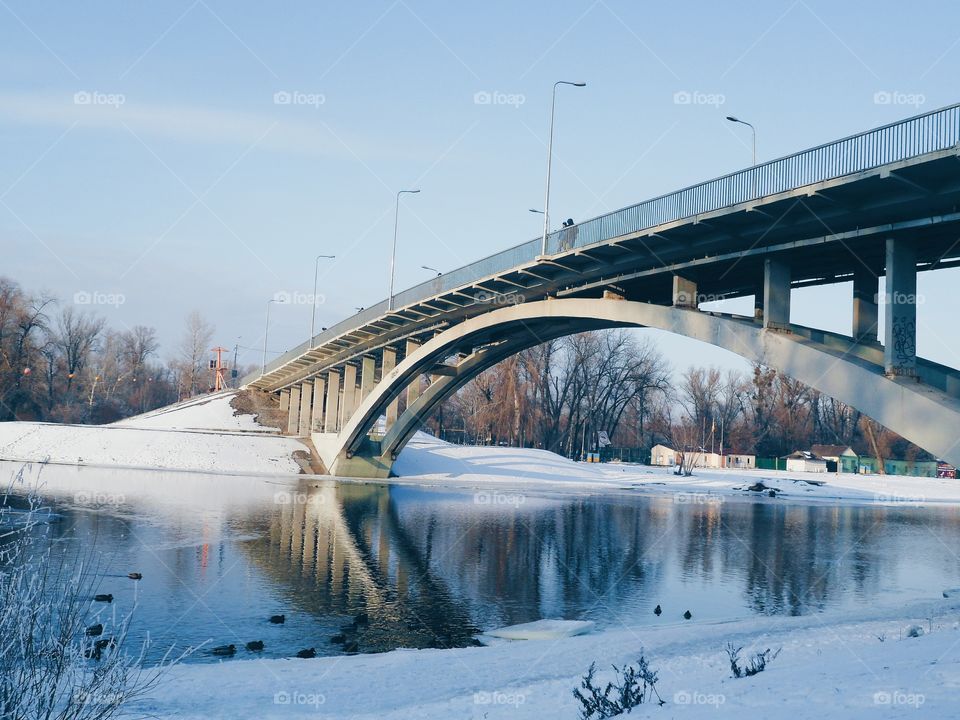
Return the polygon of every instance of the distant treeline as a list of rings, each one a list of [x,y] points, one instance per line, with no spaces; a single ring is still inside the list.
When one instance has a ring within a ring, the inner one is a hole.
[[[928,454],[851,408],[765,366],[757,365],[748,373],[693,366],[677,376],[651,341],[639,339],[637,331],[617,329],[578,334],[547,342],[508,359],[471,381],[431,417],[430,427],[449,441],[476,444],[500,444],[544,448],[572,457],[597,449],[598,440],[606,436],[613,447],[647,449],[662,442],[677,448],[720,449],[721,440],[726,453],[749,453],[767,457],[784,455],[816,444],[852,446],[858,453],[880,458],[931,459]]]
[[[183,339],[173,358],[163,363],[157,357],[159,348],[155,328],[140,326],[117,328],[107,326],[106,319],[92,310],[87,294],[80,293],[67,303],[45,294],[29,294],[14,281],[0,277],[0,420],[36,420],[79,423],[104,423],[156,408],[208,389],[210,383],[209,358],[214,329],[197,313],[191,313],[186,319]]]

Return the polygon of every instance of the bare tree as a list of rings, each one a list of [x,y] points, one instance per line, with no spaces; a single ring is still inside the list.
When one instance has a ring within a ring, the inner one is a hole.
[[[186,317],[186,325],[178,351],[178,357],[176,361],[180,374],[180,380],[183,393],[188,396],[194,395],[210,386],[204,380],[206,373],[206,359],[208,358],[214,332],[214,328],[202,316],[198,311],[193,311]]]

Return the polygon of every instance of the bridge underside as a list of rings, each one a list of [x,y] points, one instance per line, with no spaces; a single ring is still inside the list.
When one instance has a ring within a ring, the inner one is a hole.
[[[245,386],[280,393],[282,407],[289,412],[288,433],[312,438],[326,467],[335,474],[386,477],[397,454],[434,406],[484,369],[525,348],[564,334],[617,326],[658,328],[708,342],[772,367],[850,405],[945,460],[958,464],[960,371],[917,358],[918,273],[960,266],[960,105],[955,105],[727,175],[549,233],[545,252],[539,239],[515,246],[404,291],[326,329],[244,379]],[[838,283],[852,284],[852,319],[849,337],[793,326],[790,311],[792,289]],[[753,317],[722,316],[698,310],[704,302],[753,296]]]
[[[853,407],[915,443],[953,463],[959,464],[958,431],[960,424],[960,372],[918,359],[916,373],[907,377],[886,373],[884,348],[880,344],[796,326],[766,327],[750,318],[610,298],[549,300],[503,308],[452,327],[410,353],[403,362],[374,386],[339,433],[314,433],[313,441],[331,475],[360,477],[387,477],[397,455],[434,407],[479,373],[511,355],[552,338],[593,329],[617,327],[643,327],[660,329],[709,343],[771,367]],[[370,433],[392,402],[424,373],[432,375],[431,383],[384,431]]]

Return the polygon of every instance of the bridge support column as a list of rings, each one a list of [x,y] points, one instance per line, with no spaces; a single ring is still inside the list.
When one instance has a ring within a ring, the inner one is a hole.
[[[312,410],[310,428],[310,432],[323,432],[323,416],[325,389],[325,380],[322,376],[316,378],[313,383],[313,393]]]
[[[697,309],[698,305],[697,298],[697,284],[693,281],[675,274],[673,277],[673,286],[672,301],[674,306],[686,308]]]
[[[311,406],[313,391],[313,384],[309,381],[303,381],[300,387],[300,404],[298,428],[298,435],[302,437],[309,436],[310,432],[311,410]]]
[[[301,389],[300,386],[292,386],[289,391],[289,404],[288,411],[287,434],[292,435],[296,435],[299,430],[300,394]]]
[[[381,370],[381,381],[388,376],[391,371],[396,367],[396,351],[392,348],[387,348],[383,350]],[[399,399],[394,399],[388,406],[386,412],[386,429],[388,430],[395,423],[398,416],[399,404]]]
[[[290,389],[284,389],[280,391],[280,411],[288,411],[289,407],[290,393]]]
[[[344,428],[349,421],[355,409],[356,396],[357,392],[356,383],[356,366],[348,364],[344,366],[343,381],[343,388],[340,412],[340,420],[339,427]]]
[[[790,325],[790,307],[791,273],[789,265],[784,261],[772,258],[766,258],[764,269],[763,300],[763,328],[785,329]]]
[[[370,393],[375,385],[375,377],[376,359],[371,356],[365,356],[362,358],[361,373],[360,392],[358,406]]]
[[[340,383],[340,372],[337,370],[330,370],[327,375],[327,385],[326,402],[324,412],[325,419],[324,432],[329,433],[336,433],[339,429],[338,421],[339,417]]]
[[[852,337],[858,342],[878,342],[878,308],[879,276],[864,266],[855,271],[853,282],[853,296]]]
[[[912,377],[916,375],[916,305],[917,301],[916,256],[913,245],[902,239],[888,238],[886,246],[886,278],[884,316],[884,359],[885,373],[889,376],[903,376]]]
[[[406,407],[408,408],[415,403],[419,397],[421,392],[420,385],[420,376],[418,375],[412,379],[406,390]],[[412,340],[406,340],[406,356],[408,357],[415,353],[421,344]]]

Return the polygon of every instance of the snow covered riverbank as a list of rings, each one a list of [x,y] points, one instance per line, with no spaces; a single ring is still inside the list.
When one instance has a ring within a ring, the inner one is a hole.
[[[960,504],[960,480],[901,476],[808,473],[765,470],[698,469],[689,477],[674,475],[671,468],[612,463],[606,464],[576,463],[550,452],[532,449],[451,445],[421,433],[409,443],[393,466],[399,482],[509,490],[556,488],[566,491],[593,492],[625,491],[673,496],[676,502],[700,503],[719,502],[730,496],[770,497],[771,489],[779,502],[789,500],[917,505],[941,503]],[[763,488],[749,490],[759,482]]]
[[[292,456],[297,451],[306,452],[306,447],[296,439],[279,436],[277,432],[257,424],[252,415],[235,414],[230,404],[233,392],[214,396],[206,396],[114,424],[98,426],[26,422],[0,423],[0,460],[27,463],[45,463],[87,466],[139,468],[253,474],[287,474],[300,472],[300,467]]]
[[[234,718],[299,717],[386,720],[472,718],[513,720],[580,717],[572,692],[592,661],[596,661],[599,681],[613,680],[610,664],[622,667],[644,654],[660,677],[657,688],[666,705],[638,708],[629,717],[654,718],[815,718],[819,720],[897,716],[948,718],[958,716],[956,700],[960,685],[960,603],[940,599],[891,613],[863,617],[816,615],[710,624],[681,620],[671,608],[660,627],[631,628],[627,617],[623,629],[553,640],[504,642],[490,647],[447,650],[401,650],[383,654],[301,660],[251,660],[175,668],[152,699],[138,708],[165,717],[190,718],[227,717]],[[733,680],[725,649],[728,642],[744,649],[742,655],[783,648],[762,674]],[[908,637],[911,624],[923,628],[921,637]]]

